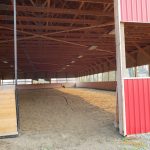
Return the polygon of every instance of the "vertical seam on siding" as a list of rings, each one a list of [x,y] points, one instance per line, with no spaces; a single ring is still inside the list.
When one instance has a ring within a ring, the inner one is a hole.
[[[148,102],[149,108],[150,106],[150,92],[149,94],[150,89],[149,84],[149,80],[147,78],[148,91]],[[150,125],[150,108],[149,109],[149,127]],[[149,129],[150,131],[150,126]]]
[[[139,117],[139,121],[140,133],[141,131],[141,125],[140,120],[141,122],[140,115],[140,108],[139,95],[139,83],[137,79],[137,84],[138,86],[137,87],[138,99],[139,111],[139,115],[138,113]]]
[[[144,116],[144,122],[145,120],[144,125],[145,123],[144,128],[145,126],[144,132],[146,132],[146,116],[145,103],[145,93],[144,95],[145,88],[144,84],[145,80],[143,78],[142,82],[143,90],[143,107],[145,115]]]
[[[133,92],[132,90],[133,94],[133,100],[134,108],[133,106],[134,112],[134,126],[135,128],[134,131],[135,134],[137,130],[136,129],[136,118],[135,105],[135,98],[134,85],[134,80],[132,80],[132,84]]]
[[[148,7],[147,9],[148,5],[147,0],[145,0],[146,10],[146,19],[148,23]]]
[[[129,85],[129,80],[125,80],[127,81],[127,87],[126,85],[127,89],[127,93],[126,93],[128,97],[127,99],[128,107],[127,105],[128,109],[128,131],[131,135],[131,123],[130,118],[131,120],[130,113],[130,103],[129,105],[130,100],[129,87],[128,89]]]

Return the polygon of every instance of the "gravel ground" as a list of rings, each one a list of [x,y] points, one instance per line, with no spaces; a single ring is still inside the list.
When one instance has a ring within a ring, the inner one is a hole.
[[[19,90],[20,108],[20,135],[16,138],[9,138],[0,140],[0,150],[150,150],[150,134],[142,135],[125,138],[119,135],[119,133],[113,126],[115,110],[115,93],[113,92],[100,91],[96,90],[84,89],[60,88],[62,89],[24,90]]]

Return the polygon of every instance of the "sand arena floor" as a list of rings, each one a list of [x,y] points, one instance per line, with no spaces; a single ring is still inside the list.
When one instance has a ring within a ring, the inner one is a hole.
[[[132,137],[133,138],[123,138],[115,128],[113,124],[114,120],[115,112],[115,92],[110,92],[102,91],[86,89],[61,88],[59,89],[52,89],[30,90],[19,90],[20,112],[20,133],[19,137],[15,138],[3,139],[0,140],[0,150],[139,150],[150,149],[150,136],[148,135]]]

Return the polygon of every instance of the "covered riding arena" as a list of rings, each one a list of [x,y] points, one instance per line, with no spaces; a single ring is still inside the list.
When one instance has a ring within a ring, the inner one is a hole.
[[[150,138],[149,134],[150,130],[150,66],[150,11],[149,13],[150,3],[148,0],[142,1],[130,0],[4,0],[0,0],[0,139],[0,150],[68,150],[108,150],[112,149],[117,150],[125,150],[150,149]]]

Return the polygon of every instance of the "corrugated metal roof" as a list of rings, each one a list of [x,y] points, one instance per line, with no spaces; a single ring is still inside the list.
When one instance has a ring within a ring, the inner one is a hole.
[[[150,132],[150,79],[148,78],[144,79],[125,79],[124,83],[125,89],[125,102],[126,120],[126,129],[127,135],[135,134],[146,133]]]
[[[146,23],[150,23],[150,0],[121,0],[121,21],[126,22],[135,22]]]

